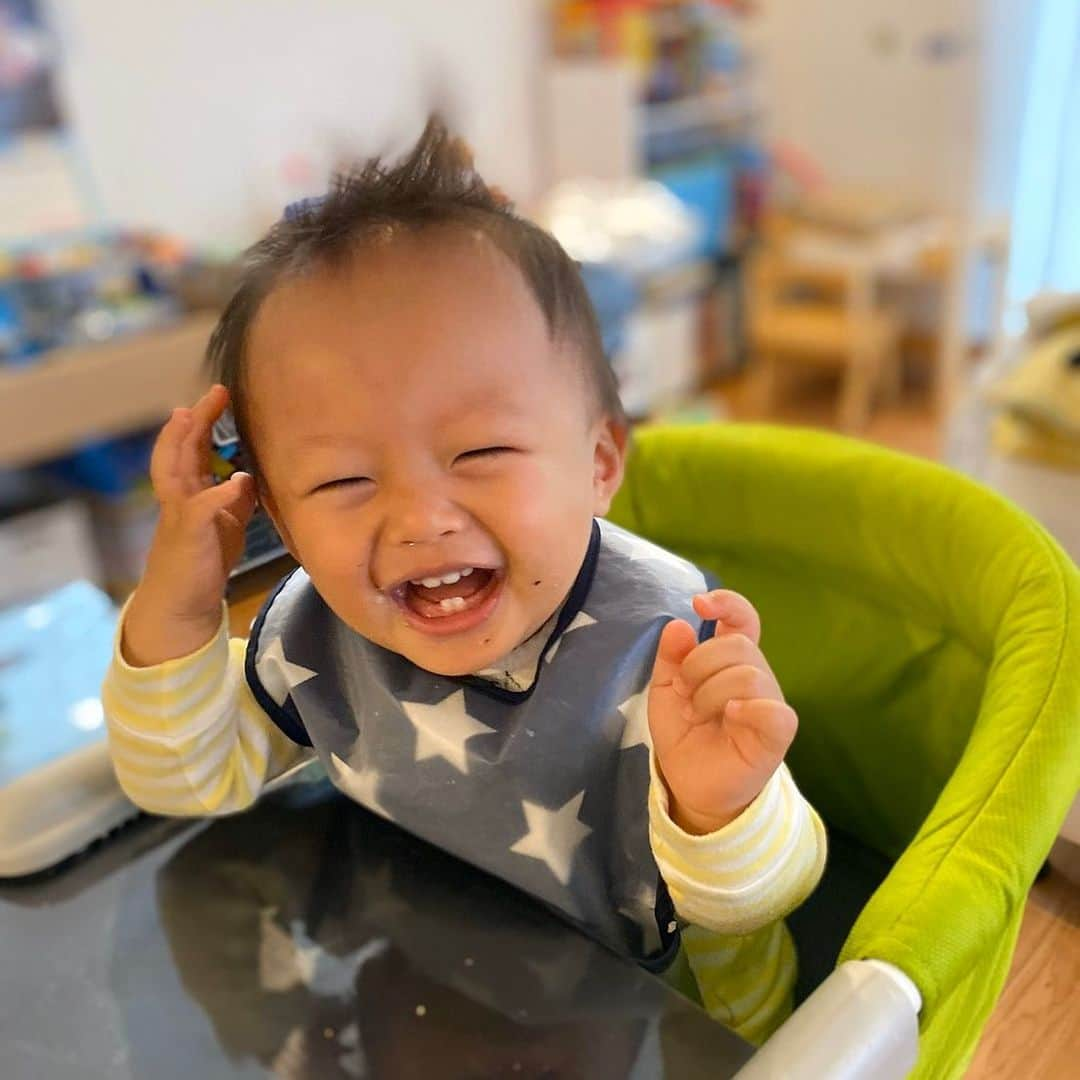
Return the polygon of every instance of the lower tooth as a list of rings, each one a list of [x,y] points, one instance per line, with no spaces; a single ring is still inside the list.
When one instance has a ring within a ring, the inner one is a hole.
[[[441,609],[447,612],[455,612],[463,610],[466,606],[464,598],[460,597],[452,597],[440,601],[439,605]]]

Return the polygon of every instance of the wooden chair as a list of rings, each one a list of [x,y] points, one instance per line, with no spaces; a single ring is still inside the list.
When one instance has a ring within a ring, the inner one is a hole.
[[[842,427],[856,431],[866,425],[876,396],[894,398],[899,394],[901,374],[898,349],[901,327],[898,317],[876,299],[873,278],[855,263],[833,266],[785,257],[791,226],[773,222],[751,264],[749,287],[749,338],[758,377],[759,403],[767,416],[776,412],[781,371],[785,366],[834,369],[843,374],[839,418]]]

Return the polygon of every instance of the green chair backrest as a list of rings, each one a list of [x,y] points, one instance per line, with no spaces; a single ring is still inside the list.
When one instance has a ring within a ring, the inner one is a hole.
[[[1004,975],[1026,893],[1080,783],[1080,573],[1043,529],[1007,501],[941,467],[834,435],[768,426],[715,425],[640,430],[611,519],[715,571],[725,584],[747,595],[763,616],[763,646],[802,722],[789,760],[800,785],[827,821],[898,862],[860,917],[844,955],[874,956],[896,963],[915,979],[923,994],[925,1024],[983,957],[995,967],[965,1002],[971,1021],[986,1014]]]

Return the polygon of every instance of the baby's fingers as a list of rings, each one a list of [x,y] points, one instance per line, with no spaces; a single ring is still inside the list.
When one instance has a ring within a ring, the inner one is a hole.
[[[192,500],[189,515],[190,522],[197,526],[211,522],[219,511],[224,510],[229,512],[241,526],[245,526],[254,512],[257,502],[254,479],[249,474],[242,472],[235,472],[227,480],[200,493]]]
[[[790,747],[798,728],[798,718],[796,713],[788,704],[770,699],[730,700],[725,713],[725,727],[732,738],[738,740],[742,737],[752,737],[765,753],[782,758]]]
[[[674,619],[665,625],[660,638],[652,674],[651,687],[659,689],[669,689],[683,662],[697,644],[697,639],[692,627],[683,620]]]
[[[761,630],[760,618],[756,610],[748,600],[740,594],[731,590],[720,589],[694,596],[693,605],[696,612],[702,619],[716,620],[716,637],[731,633],[739,633],[750,639],[755,645],[760,642]]]
[[[693,712],[698,722],[718,719],[726,714],[729,705],[737,701],[767,699],[782,703],[775,681],[771,673],[751,665],[736,665],[717,672],[703,682],[693,693],[691,699]]]
[[[185,492],[179,478],[179,466],[181,449],[191,426],[190,409],[174,409],[155,441],[150,463],[150,473],[152,485],[159,500],[165,502],[182,496]]]
[[[197,494],[165,506],[162,515],[162,525],[173,540],[199,549],[213,538],[219,537],[216,528],[219,515],[223,512],[233,519],[236,526],[243,530],[254,512],[257,503],[254,480],[249,474],[238,472],[222,483],[208,488]]]
[[[222,385],[215,385],[207,391],[190,411],[191,423],[180,450],[178,462],[178,477],[187,494],[194,494],[209,487],[212,481],[209,475],[209,452],[214,422],[220,417],[228,402],[228,392]]]
[[[677,680],[677,689],[686,696],[693,694],[706,680],[727,669],[743,666],[755,667],[771,673],[769,666],[759,647],[741,633],[730,633],[713,637],[694,648],[681,665]],[[783,697],[777,692],[776,697]]]

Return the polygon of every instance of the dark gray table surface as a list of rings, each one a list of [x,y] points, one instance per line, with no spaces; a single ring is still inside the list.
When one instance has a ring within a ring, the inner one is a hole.
[[[0,1076],[5,1080],[129,1080],[212,1080],[219,1077],[524,1078],[713,1078],[731,1076],[752,1052],[747,1046],[657,979],[588,940],[522,894],[420,842],[334,794],[323,783],[304,783],[269,796],[249,813],[208,823],[142,818],[57,872],[25,882],[0,882]]]

